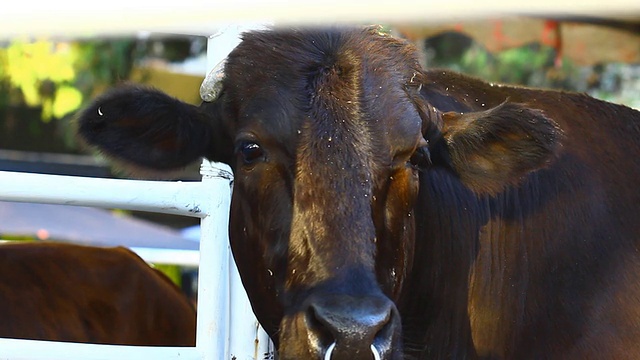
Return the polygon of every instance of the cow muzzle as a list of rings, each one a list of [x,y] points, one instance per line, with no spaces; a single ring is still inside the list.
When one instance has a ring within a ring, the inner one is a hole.
[[[396,349],[400,349],[400,318],[394,303],[383,295],[354,296],[350,295],[326,295],[320,296],[312,295],[305,303],[300,312],[290,318],[283,321],[280,342],[280,355],[284,359],[312,358],[330,360],[386,360],[400,358],[400,354],[396,354]]]

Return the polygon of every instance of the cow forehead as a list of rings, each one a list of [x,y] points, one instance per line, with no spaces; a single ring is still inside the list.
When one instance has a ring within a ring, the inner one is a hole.
[[[228,62],[225,86],[236,111],[237,129],[258,127],[260,131],[279,142],[292,140],[306,127],[305,122],[327,115],[318,112],[318,106],[330,107],[327,112],[338,122],[325,121],[322,126],[328,133],[326,139],[338,140],[330,136],[331,128],[359,132],[365,128],[377,147],[385,149],[390,153],[414,146],[420,134],[421,121],[416,110],[407,93],[407,85],[418,70],[417,61],[406,54],[412,50],[398,51],[399,44],[373,33],[361,30],[313,30],[306,31],[280,31],[264,32],[247,35],[244,40],[231,54]],[[333,116],[349,107],[352,113],[348,116]]]

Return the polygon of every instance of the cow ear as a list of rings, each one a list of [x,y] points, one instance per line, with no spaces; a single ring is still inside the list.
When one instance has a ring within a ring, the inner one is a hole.
[[[197,107],[183,102],[154,89],[131,85],[127,85],[112,90],[99,97],[78,116],[78,133],[88,144],[96,147],[107,155],[125,163],[152,170],[168,170],[181,168],[204,156],[210,157],[213,130],[211,115],[207,115]]]
[[[466,186],[476,193],[494,195],[502,191],[506,186],[518,184],[529,173],[548,165],[556,156],[561,144],[562,131],[557,124],[540,110],[530,108],[522,104],[506,102],[496,107],[482,112],[456,113],[451,112],[442,114],[441,130],[442,144],[446,149],[449,165],[455,171]]]

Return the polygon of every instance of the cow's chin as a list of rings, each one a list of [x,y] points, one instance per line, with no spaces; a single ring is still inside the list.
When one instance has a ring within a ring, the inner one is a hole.
[[[394,328],[394,333],[389,336],[390,341],[381,342],[377,341],[373,344],[361,344],[360,348],[341,348],[339,344],[334,343],[331,335],[318,328],[316,324],[303,313],[297,313],[291,316],[285,316],[281,322],[279,340],[278,359],[283,360],[303,359],[357,360],[369,360],[373,359],[392,360],[402,360],[402,355],[399,326]]]

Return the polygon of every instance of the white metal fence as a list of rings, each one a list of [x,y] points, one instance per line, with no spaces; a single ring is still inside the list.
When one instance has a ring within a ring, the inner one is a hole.
[[[45,341],[6,339],[0,338],[0,360],[17,360],[170,359],[194,359],[213,360],[230,359],[243,360],[272,359],[274,351],[271,343],[254,316],[230,252],[228,237],[228,227],[232,174],[226,165],[204,161],[201,168],[202,182],[167,182],[107,179],[20,173],[0,171],[0,200],[10,201],[89,206],[154,212],[197,217],[201,219],[201,234],[199,255],[189,251],[141,248],[133,248],[144,260],[158,262],[168,259],[173,263],[199,266],[196,343],[196,347],[149,347],[68,343]],[[254,24],[225,26],[208,40],[207,64],[210,70],[237,45],[241,31],[263,26]]]
[[[0,339],[0,359],[24,360],[159,359],[236,359],[240,360],[272,358],[273,351],[267,336],[261,329],[252,312],[230,253],[228,238],[228,225],[232,174],[229,170],[204,160],[201,170],[202,182],[171,182],[124,180],[18,173],[0,171],[0,200],[88,206],[157,212],[201,218],[201,232],[198,293],[196,347],[149,347],[83,344],[28,340]]]

